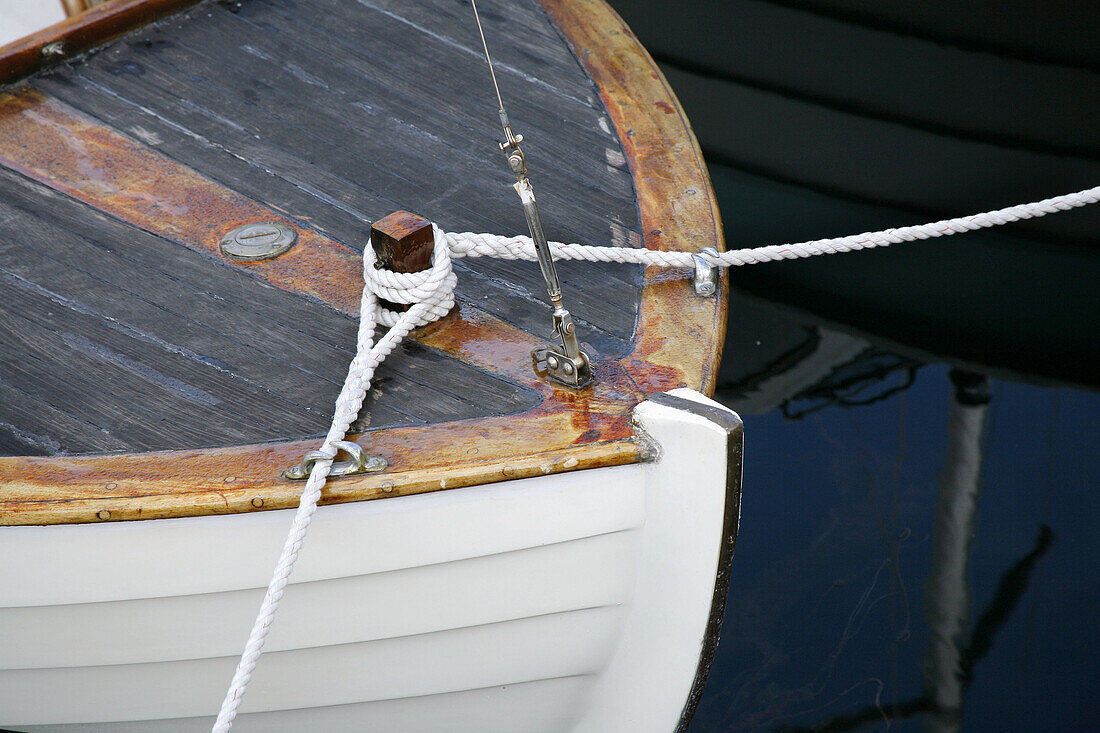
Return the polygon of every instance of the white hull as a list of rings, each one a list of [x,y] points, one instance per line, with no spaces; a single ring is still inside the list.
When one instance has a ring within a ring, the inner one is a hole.
[[[721,556],[731,543],[727,495],[729,443],[741,437],[712,418],[648,401],[634,413],[639,426],[660,446],[660,459],[652,463],[604,468],[384,500],[320,507],[235,728],[244,731],[672,731],[680,722],[700,668]],[[88,525],[0,528],[0,727],[21,731],[208,731],[238,658],[290,520],[290,510],[224,516]]]

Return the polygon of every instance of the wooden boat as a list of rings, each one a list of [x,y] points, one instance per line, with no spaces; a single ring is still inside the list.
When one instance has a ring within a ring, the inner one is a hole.
[[[0,728],[21,731],[184,731],[210,728],[302,489],[283,474],[318,444],[355,343],[360,257],[370,221],[407,208],[453,231],[524,232],[525,223],[495,143],[490,88],[468,7],[440,0],[417,2],[115,0],[0,51],[0,487]],[[484,258],[458,264],[457,308],[398,349],[381,369],[352,439],[388,463],[385,471],[330,480],[239,719],[241,729],[272,731],[667,731],[685,727],[705,680],[716,638],[739,513],[741,425],[736,416],[705,397],[713,388],[725,323],[725,298],[694,295],[690,272],[563,263],[560,271],[596,381],[581,391],[554,386],[532,371],[531,352],[551,329],[537,266]],[[722,248],[721,225],[700,152],[674,95],[626,26],[599,0],[481,3],[504,93],[523,132],[551,239],[672,249]],[[250,261],[229,258],[218,245],[227,232],[260,221],[292,229],[297,243],[274,258]]]

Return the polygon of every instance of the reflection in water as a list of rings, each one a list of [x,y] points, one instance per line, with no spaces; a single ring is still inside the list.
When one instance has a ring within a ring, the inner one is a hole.
[[[991,393],[988,381],[983,375],[952,370],[950,377],[955,387],[948,427],[948,447],[936,511],[932,560],[925,591],[925,618],[929,628],[929,649],[923,666],[926,689],[933,711],[928,720],[928,729],[936,733],[949,733],[960,729],[964,677],[962,666],[963,651],[966,646],[971,594],[967,576],[970,544],[973,538],[982,467],[982,445]]]
[[[1006,648],[1019,643],[1022,623],[1026,639],[1040,638],[1033,626],[1049,606],[1035,606],[1034,573],[1054,538],[1044,516],[1011,509],[1044,488],[1022,478],[1037,450],[1035,416],[1007,422],[996,415],[1018,417],[1021,389],[1033,396],[1054,392],[993,381],[982,374],[927,363],[759,301],[736,302],[730,316],[738,318],[740,359],[724,363],[717,398],[746,414],[748,435],[743,522],[718,658],[691,731],[1034,730],[1047,713],[1034,711],[1026,724],[1007,713],[1006,688],[1022,677],[1027,704],[1037,707],[1029,667],[995,662],[976,668],[986,655],[1015,659],[1048,653],[1046,649]],[[979,490],[992,465],[993,477],[982,512],[978,513]],[[1040,620],[1043,635],[1061,632]],[[1020,543],[1038,528],[1033,546]],[[913,587],[924,589],[923,598],[910,598]],[[973,597],[982,612],[971,614]]]
[[[782,406],[784,416],[790,419],[801,419],[828,406],[855,407],[870,405],[888,398],[909,388],[913,384],[919,364],[911,360],[874,349],[868,348],[852,361],[837,367],[830,376],[818,384],[806,389],[796,398],[785,401]]]
[[[925,667],[929,690],[918,698],[888,705],[888,713],[879,701],[859,712],[840,715],[807,728],[787,728],[788,733],[836,733],[860,729],[879,723],[891,724],[921,714],[928,715],[927,729],[934,731],[954,731],[962,729],[962,693],[972,681],[974,664],[989,652],[996,632],[1009,618],[1023,595],[1030,574],[1036,562],[1048,549],[1053,538],[1050,528],[1042,525],[1034,549],[1012,567],[1003,577],[995,597],[974,628],[969,646],[964,647],[956,643],[948,643],[937,649],[934,642],[930,657],[938,653],[940,657]],[[941,661],[947,662],[942,669],[933,669],[931,665]],[[930,593],[929,601],[937,597]]]

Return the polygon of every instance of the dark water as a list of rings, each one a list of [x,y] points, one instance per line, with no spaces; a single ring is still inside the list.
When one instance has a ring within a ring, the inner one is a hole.
[[[836,358],[822,360],[823,378],[789,395],[729,386],[718,395],[741,412],[746,425],[743,513],[722,636],[710,680],[690,731],[867,730],[1094,730],[1100,725],[1100,710],[1095,699],[1098,642],[1097,543],[1100,473],[1095,441],[1100,395],[1079,389],[1035,386],[999,379],[987,379],[988,403],[961,407],[946,364],[911,362],[839,333],[786,316],[783,309],[735,298],[743,313],[768,309],[794,333],[799,330]],[[936,513],[962,496],[960,514],[973,516],[971,540],[949,558],[933,557],[936,543],[956,529]],[[945,682],[961,690],[961,711],[937,711],[928,691]],[[966,432],[951,424],[952,410],[984,416],[984,430]],[[956,651],[954,663],[932,667],[930,646],[937,637]],[[959,629],[929,617],[937,599],[958,612]],[[931,576],[962,567],[962,584],[929,586]],[[981,465],[977,482],[958,479],[959,464]],[[964,450],[948,452],[953,438]]]
[[[734,272],[727,343],[717,397],[743,415],[746,438],[743,511],[722,635],[712,673],[689,731],[1100,731],[1100,640],[1096,621],[1100,611],[1100,457],[1096,451],[1100,376],[1100,206],[991,231],[833,257],[756,266]],[[1099,13],[1094,2],[835,0],[705,0],[684,4],[639,0],[610,0],[661,66],[692,122],[712,174],[730,248],[800,241],[933,221],[1080,190],[1100,183]]]
[[[728,336],[717,397],[742,415],[746,428],[743,511],[722,635],[713,671],[689,731],[1082,731],[1099,729],[1098,670],[1100,459],[1096,447],[1100,402],[1097,346],[1096,251],[1002,231],[895,248],[734,271]],[[718,164],[711,167],[731,247],[857,232],[915,219],[915,213],[829,195]],[[1006,262],[1028,258],[1017,277],[1002,276]],[[934,259],[951,248],[958,264],[942,268]],[[966,256],[989,259],[989,267],[966,267]]]
[[[1020,731],[1100,729],[1100,706],[1095,699],[1098,665],[1100,459],[1095,448],[1100,409],[1095,250],[1068,247],[1006,230],[902,247],[734,271],[729,330],[717,397],[741,414],[747,426],[742,514],[721,644],[691,731],[902,730]],[[914,213],[830,196],[725,166],[711,166],[731,247],[862,231],[913,218]],[[943,254],[949,246],[958,260],[988,255],[992,269],[931,265],[921,253]],[[1000,260],[1025,257],[1032,280],[1001,276]]]

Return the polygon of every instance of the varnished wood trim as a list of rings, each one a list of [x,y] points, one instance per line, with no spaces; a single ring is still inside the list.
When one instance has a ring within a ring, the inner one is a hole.
[[[164,16],[198,2],[198,0],[111,0],[0,48],[0,84],[9,83],[30,73],[52,60],[80,53]],[[60,44],[61,56],[44,56],[42,48],[50,44]]]
[[[85,0],[60,0],[63,6],[67,17],[71,17],[88,10]]]
[[[368,449],[391,462],[385,474],[329,481],[321,503],[365,500],[636,461],[641,454],[629,422],[632,408],[648,394],[683,386],[712,392],[725,329],[726,285],[715,299],[694,296],[687,271],[647,269],[633,353],[594,364],[596,384],[580,392],[553,388],[532,375],[529,354],[535,338],[466,305],[415,334],[421,343],[540,391],[544,402],[522,414],[369,432]],[[295,506],[302,486],[282,478],[281,472],[315,444],[302,441],[207,450],[97,456],[0,459],[0,524],[49,524],[220,514]],[[0,96],[0,162],[88,204],[187,246],[216,255],[217,242],[227,226],[286,217],[221,186],[62,104],[26,89]],[[609,7],[598,0],[541,0],[595,81],[624,147],[638,192],[645,246],[654,249],[722,248],[721,223],[702,157],[679,104],[650,57]],[[357,312],[361,262],[353,252],[313,231],[299,229],[301,240],[293,250],[274,260],[258,263],[228,263],[287,290],[311,295],[352,315]],[[60,142],[59,130],[86,142],[78,156]],[[103,163],[101,179],[88,180],[97,163]]]
[[[82,523],[235,513],[297,507],[303,483],[282,478],[281,472],[317,446],[315,440],[289,443],[202,450],[159,452],[127,455],[5,459],[0,462],[0,481],[3,497],[0,525]],[[370,434],[370,453],[385,457],[391,464],[385,473],[329,480],[321,502],[327,504],[400,496],[597,467],[636,463],[641,449],[630,436],[626,423],[605,417],[593,419],[593,433],[612,439],[579,445],[532,450],[545,434],[570,431],[570,415],[561,412],[515,418],[501,417],[422,427],[383,430]]]

